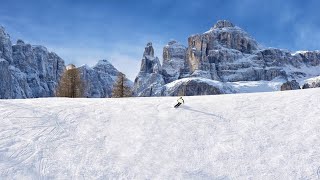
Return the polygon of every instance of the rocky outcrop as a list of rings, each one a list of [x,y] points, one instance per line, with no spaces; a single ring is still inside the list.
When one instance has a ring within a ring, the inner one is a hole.
[[[154,50],[151,42],[147,43],[147,44],[145,48],[145,50],[143,54],[144,58],[146,56],[154,57]]]
[[[232,28],[236,26],[232,23],[226,20],[219,20],[213,27],[213,29],[220,29],[228,27]]]
[[[4,27],[0,26],[0,59],[4,59],[5,60],[10,64],[12,63],[12,46],[9,34],[6,33]]]
[[[98,72],[96,71],[92,68],[87,65],[84,65],[78,68],[80,72],[81,76],[81,78],[84,82],[85,86],[84,94],[85,97],[90,97],[97,98],[104,97],[108,97],[107,92],[111,90],[107,89],[109,90],[105,89],[99,79],[100,79]]]
[[[185,96],[204,95],[213,95],[220,94],[235,93],[235,91],[229,86],[221,82],[207,79],[203,78],[182,78],[184,79],[177,80],[168,84],[165,85],[165,89],[164,90],[163,95],[168,96]]]
[[[313,88],[317,88],[320,87],[320,76],[316,77],[305,80],[305,82],[302,88],[303,89]]]
[[[10,36],[7,34],[2,26],[0,26],[0,97],[1,99],[6,98],[12,98],[13,94],[12,87],[12,79],[11,74],[9,69],[10,65],[12,62],[12,47],[10,39]]]
[[[9,62],[4,59],[0,58],[0,99],[3,99],[12,98],[13,94],[12,87],[12,79],[11,74],[9,68]]]
[[[186,52],[187,48],[184,46],[175,41],[170,41],[163,49],[163,57],[162,74],[166,83],[169,83],[178,79],[184,76],[185,62],[186,56]]]
[[[289,81],[285,83],[282,85],[280,90],[282,91],[291,90],[295,90],[300,89],[299,83],[295,80],[291,80],[293,81]]]
[[[12,53],[13,63],[12,74],[15,84],[15,98],[24,98],[47,97],[51,97],[55,95],[55,91],[61,76],[65,68],[64,61],[57,54],[48,51],[45,47],[41,46],[33,46],[29,44],[25,44],[22,40],[18,40],[16,44],[12,46]]]
[[[258,81],[262,80],[269,81],[275,79],[282,79],[285,81],[292,79],[304,78],[310,76],[315,76],[320,69],[319,65],[320,55],[319,51],[299,52],[291,54],[289,51],[272,48],[263,48],[252,38],[244,31],[240,28],[235,26],[230,22],[226,21],[218,21],[211,29],[203,34],[191,36],[188,40],[188,45],[187,56],[185,60],[189,70],[189,76],[206,78],[225,82],[248,81]],[[316,68],[318,70],[308,71],[308,69]]]
[[[311,74],[306,74],[304,67],[310,67],[319,66],[319,52],[317,51],[302,53],[296,53],[292,54],[288,51],[272,48],[263,49],[258,43],[239,27],[234,26],[231,22],[225,21],[218,21],[216,25],[207,32],[203,34],[191,36],[188,40],[188,46],[186,62],[189,66],[189,70],[190,76],[203,77],[226,82],[245,81],[255,81],[264,80],[269,81],[278,78],[286,80],[299,78],[307,76]]]
[[[134,82],[133,92],[135,96],[161,96],[162,94],[163,86],[165,83],[164,78],[163,80],[161,65],[159,60],[158,57],[154,57],[154,50],[152,46],[152,43],[148,43],[143,54],[143,56],[139,73],[136,78]]]
[[[188,47],[186,60],[189,67],[190,76],[202,77],[216,80],[227,81],[249,80],[254,74],[258,74],[260,70],[251,69],[251,63],[246,61],[250,54],[254,53],[256,49],[259,50],[258,43],[239,27],[234,26],[231,22],[225,21],[218,21],[211,29],[203,34],[194,35],[188,38]],[[250,71],[243,71],[240,73],[237,72],[238,69],[244,69],[246,68]]]

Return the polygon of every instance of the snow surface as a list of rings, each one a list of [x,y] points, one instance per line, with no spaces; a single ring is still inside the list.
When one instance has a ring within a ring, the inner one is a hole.
[[[277,80],[271,81],[246,81],[230,82],[226,82],[226,84],[230,86],[235,92],[240,93],[251,93],[262,92],[266,92],[279,91],[281,87],[281,85],[285,82],[278,79]]]
[[[105,99],[83,99],[51,98],[16,100],[0,100],[0,179],[317,179],[320,175],[320,89],[307,89],[294,91],[259,93],[184,97],[186,104],[177,109],[172,108],[177,97]]]

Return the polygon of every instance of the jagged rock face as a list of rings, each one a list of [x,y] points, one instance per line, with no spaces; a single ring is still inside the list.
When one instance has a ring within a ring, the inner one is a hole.
[[[139,73],[134,82],[133,92],[135,96],[160,96],[163,88],[163,86],[165,83],[163,77],[161,73],[162,73],[161,65],[159,60],[158,57],[154,57],[154,51],[151,43],[148,43],[143,54],[143,56]]]
[[[0,59],[4,59],[9,62],[10,65],[12,62],[12,46],[9,34],[6,33],[5,30],[1,25],[0,28]]]
[[[154,57],[154,50],[151,42],[147,43],[147,44],[145,48],[145,50],[143,56],[147,56]]]
[[[81,74],[81,78],[84,80],[85,84],[85,97],[101,98],[106,97],[111,97],[113,85],[119,72],[111,63],[106,60],[100,60],[93,68],[89,67],[86,65],[79,68]]]
[[[13,94],[12,89],[12,79],[11,74],[9,70],[9,62],[1,58],[0,59],[0,98],[3,99],[11,98]]]
[[[165,83],[161,74],[157,73],[139,73],[139,74],[135,80],[134,85],[134,95],[137,96],[143,97],[154,96],[161,96],[163,91],[163,87]]]
[[[291,80],[293,81],[289,81],[285,83],[281,86],[281,91],[292,90],[300,89],[299,83],[295,80]]]
[[[320,64],[320,51],[298,51],[297,53],[293,54],[293,58],[296,60],[294,61],[300,64],[300,65],[304,63],[305,64],[308,66],[319,66]]]
[[[100,98],[101,97],[110,97],[111,88],[109,89],[105,89],[109,86],[104,87],[101,82],[100,79],[98,72],[91,68],[92,67],[84,66],[79,67],[79,68],[81,76],[81,79],[83,79],[85,84],[85,88],[84,95],[86,97]],[[112,81],[112,80],[113,79],[109,80]]]
[[[243,53],[251,53],[255,50],[259,49],[258,44],[254,39],[250,37],[247,33],[240,28],[235,26],[231,22],[225,21],[218,21],[211,29],[203,34],[199,35],[194,35],[188,38],[188,43],[189,47],[194,48],[197,50],[206,52],[202,55],[208,55],[209,51],[214,49],[218,49],[222,47],[230,49],[234,49],[242,52]]]
[[[158,57],[144,56],[142,60],[140,71],[142,73],[161,73],[161,65],[159,60]]]
[[[12,72],[14,78],[17,83],[18,87],[16,89],[17,92],[23,92],[21,93],[13,93],[18,96],[13,98],[22,98],[45,97],[51,97],[55,95],[55,91],[61,76],[65,68],[64,62],[59,56],[54,53],[49,52],[45,47],[41,46],[32,46],[29,44],[25,44],[22,40],[18,40],[17,44],[12,46],[13,52],[13,65],[15,68]]]
[[[152,45],[153,44],[149,42],[145,48],[145,50],[143,54],[143,58],[141,64],[140,73],[148,73],[146,74],[155,73],[160,73],[161,69],[161,65],[159,60],[158,57],[154,57],[154,50]]]
[[[188,38],[188,46],[186,62],[188,65],[191,76],[198,76],[212,79],[217,80],[223,80],[228,81],[231,79],[223,77],[226,75],[232,75],[233,71],[230,71],[230,63],[234,63],[237,59],[245,58],[245,54],[249,54],[253,52],[258,49],[258,43],[248,35],[248,34],[238,27],[236,27],[231,23],[227,21],[218,21],[216,25],[207,32],[203,34],[194,35]],[[237,64],[241,69],[247,65],[242,63]]]
[[[178,79],[182,76],[183,76],[184,71],[183,71],[185,67],[186,51],[187,48],[184,46],[175,41],[170,41],[163,49],[163,59],[162,72],[165,82],[165,83],[169,83]]]
[[[13,94],[12,89],[13,88],[12,83],[12,79],[11,74],[9,69],[12,62],[12,47],[10,39],[10,36],[7,34],[2,26],[0,26],[0,97],[1,99],[6,98],[4,99],[11,98],[12,98]]]
[[[0,47],[1,73],[0,96],[2,98],[23,98],[46,97],[50,97],[54,96],[56,87],[64,69],[64,61],[54,53],[49,52],[44,46],[32,46],[29,44],[25,44],[22,40],[18,40],[16,44],[12,46],[9,35],[5,33],[3,28],[0,28]]]
[[[219,20],[213,27],[213,29],[219,29],[227,27],[236,27],[233,25],[234,24],[226,20]]]

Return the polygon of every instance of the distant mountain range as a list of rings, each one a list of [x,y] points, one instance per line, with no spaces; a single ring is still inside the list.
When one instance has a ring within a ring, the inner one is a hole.
[[[310,84],[303,87],[311,87],[316,87],[320,84],[315,77],[320,75],[320,51],[300,51],[292,53],[288,51],[274,48],[264,48],[243,30],[230,22],[225,20],[220,20],[210,30],[202,34],[193,35],[188,38],[188,46],[186,47],[175,41],[171,41],[163,48],[163,62],[161,66],[158,58],[154,56],[152,44],[148,43],[144,53],[139,74],[135,80],[134,90],[136,96],[156,96],[179,95],[201,95],[248,92],[278,91],[283,83],[289,81],[288,87],[298,87],[290,84],[301,83],[301,87],[305,82]]]
[[[16,44],[12,45],[9,35],[5,31],[3,27],[0,27],[0,98],[26,98],[49,97],[54,96],[57,85],[61,76],[65,69],[65,61],[59,57],[56,53],[50,52],[43,46],[36,46],[24,43],[22,40],[18,40]],[[79,67],[82,78],[85,82],[86,86],[85,93],[85,97],[111,97],[112,87],[119,71],[106,60],[100,60],[93,68],[86,65]]]
[[[264,48],[243,30],[226,20],[220,20],[208,31],[202,34],[193,35],[189,37],[187,47],[175,41],[170,41],[163,49],[163,62],[160,63],[159,57],[155,57],[152,43],[148,43],[142,56],[141,67],[133,85],[134,96],[161,96],[184,95],[205,95],[231,93],[271,91],[278,91],[283,83],[294,80],[301,84],[297,87],[311,88],[320,86],[320,51],[306,51],[290,52],[286,50],[271,48]],[[13,45],[8,34],[0,26],[0,98],[25,98],[52,97],[62,74],[65,69],[65,61],[53,52],[49,52],[44,46],[34,46],[19,40]],[[82,77],[86,84],[85,97],[110,97],[113,84],[119,71],[110,63],[106,60],[100,60],[93,68],[86,65],[79,67]]]

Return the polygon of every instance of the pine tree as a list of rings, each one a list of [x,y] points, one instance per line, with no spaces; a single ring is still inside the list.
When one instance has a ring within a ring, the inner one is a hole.
[[[131,97],[132,95],[131,87],[128,84],[128,80],[124,74],[120,72],[117,77],[117,79],[114,85],[113,84],[112,97],[116,98],[127,97]]]
[[[67,97],[74,98],[83,97],[84,91],[84,83],[81,79],[79,70],[73,65],[69,65],[65,71],[61,78],[56,92],[56,96],[61,97]]]

